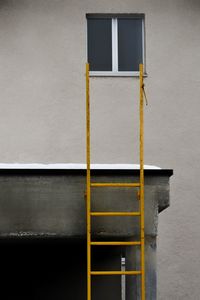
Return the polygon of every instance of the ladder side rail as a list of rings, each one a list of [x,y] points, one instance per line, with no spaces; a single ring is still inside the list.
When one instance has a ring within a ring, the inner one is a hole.
[[[90,162],[90,92],[89,71],[89,65],[87,62],[86,67],[86,152],[87,172],[87,194],[86,198],[87,224],[87,300],[91,300],[91,183]]]
[[[143,84],[144,86],[143,79],[143,64],[140,64],[139,68],[140,72],[140,103],[139,107],[140,111],[140,215],[141,213],[140,222],[140,227],[141,247],[140,255],[141,265],[141,300],[145,300],[145,242],[144,221],[144,113],[143,108],[144,104],[143,93]]]

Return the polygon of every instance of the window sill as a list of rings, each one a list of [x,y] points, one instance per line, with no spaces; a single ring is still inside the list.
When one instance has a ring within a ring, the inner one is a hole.
[[[107,71],[103,72],[105,71],[90,71],[90,77],[139,77],[140,73],[137,71],[132,72],[126,71],[117,72]],[[147,73],[144,73],[144,77],[147,77]]]

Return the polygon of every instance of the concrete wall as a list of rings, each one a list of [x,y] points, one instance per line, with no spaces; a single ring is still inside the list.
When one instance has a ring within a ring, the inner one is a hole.
[[[77,278],[71,276],[71,270],[67,268],[64,273],[60,270],[57,274],[57,281],[66,282],[65,290],[59,291],[57,287],[54,292],[59,300],[69,297],[75,300],[86,300],[86,210],[84,197],[86,186],[86,170],[82,169],[45,169],[9,169],[0,169],[0,246],[12,245],[13,241],[14,253],[18,249],[17,244],[31,242],[42,240],[41,247],[45,241],[49,241],[49,247],[57,248],[54,242],[61,240],[68,244],[69,249],[66,253],[66,259],[73,261],[73,274],[80,274]],[[156,277],[157,273],[156,256],[156,244],[158,221],[158,213],[169,206],[169,178],[172,174],[171,170],[156,169],[152,170],[145,169],[145,264],[146,300],[157,300]],[[140,217],[93,217],[91,221],[92,241],[105,240],[121,240],[136,241],[140,240]],[[91,268],[95,271],[121,270],[121,257],[125,258],[125,270],[141,270],[140,260],[141,248],[136,246],[109,246],[92,247]],[[92,276],[92,299],[99,300],[103,299],[108,300],[112,299],[121,300],[122,292],[126,293],[126,300],[141,300],[141,276],[125,276],[125,286],[121,285],[121,276]],[[139,211],[138,189],[120,189],[116,188],[93,188],[91,192],[91,208],[92,212],[127,211]],[[97,169],[90,171],[94,182],[139,182],[139,170]],[[30,266],[29,276],[31,281],[35,282],[31,275],[32,271]],[[48,296],[52,285],[46,287]],[[77,261],[77,256],[80,251],[81,259]],[[79,291],[73,297],[73,290]],[[24,283],[22,270],[20,274]],[[9,256],[4,259],[10,262]],[[33,284],[37,291],[37,284]]]
[[[84,197],[86,189],[86,170],[0,170],[0,238],[18,237],[21,238],[34,238],[60,237],[74,239],[86,239],[86,205]],[[145,170],[145,236],[149,236],[156,239],[157,235],[158,213],[169,206],[169,176],[171,176],[170,170]],[[118,189],[120,188],[93,188],[91,192],[92,199],[91,204],[91,210],[95,212],[108,212],[112,211],[119,212],[135,212],[139,211],[139,203],[137,194],[138,188]],[[134,235],[134,240],[139,240],[140,232],[139,216],[131,217],[126,217],[116,216],[114,217],[93,217],[91,223],[93,240],[98,239],[110,240],[111,239],[130,238]],[[94,182],[139,182],[139,170],[93,170],[91,173]]]
[[[0,0],[0,143],[0,162],[85,162],[85,107],[84,64],[86,60],[86,23],[85,14],[89,12],[140,12],[146,14],[146,50],[147,72],[146,87],[149,103],[145,113],[146,133],[145,162],[175,169],[171,196],[172,200],[171,208],[162,213],[159,223],[158,262],[159,268],[158,279],[159,299],[199,299],[199,255],[200,237],[199,233],[200,219],[200,205],[198,199],[198,180],[200,173],[198,163],[200,152],[199,134],[200,56],[200,42],[199,38],[200,26],[200,4],[198,0],[170,0],[166,1],[150,0],[126,0],[122,1],[68,0]],[[136,103],[138,92],[138,80],[134,78],[93,78],[91,84],[92,108],[94,127],[92,133],[93,161],[97,163],[132,163],[137,162],[135,146],[134,124]]]

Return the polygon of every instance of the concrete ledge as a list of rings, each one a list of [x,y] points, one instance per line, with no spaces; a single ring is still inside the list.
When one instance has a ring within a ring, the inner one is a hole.
[[[84,194],[86,183],[86,172],[84,168],[80,169],[57,169],[49,168],[47,169],[9,168],[0,169],[0,237],[17,237],[21,238],[26,237],[43,237],[85,238],[86,233],[85,206]],[[145,172],[145,205],[146,235],[153,236],[157,235],[157,214],[169,205],[169,179],[172,174],[172,170],[152,169],[147,169]],[[135,190],[129,189],[101,189],[95,188],[92,192],[92,198],[93,210],[102,211],[125,211],[136,210],[138,206],[138,200]],[[138,233],[139,227],[136,222],[134,224],[132,217],[117,217],[111,218],[106,217],[102,218],[97,218],[93,224],[93,233],[97,238],[118,237],[125,238]],[[94,181],[107,182],[111,181],[118,182],[135,182],[139,180],[139,169],[120,169],[119,167],[114,169],[93,169],[91,172]]]

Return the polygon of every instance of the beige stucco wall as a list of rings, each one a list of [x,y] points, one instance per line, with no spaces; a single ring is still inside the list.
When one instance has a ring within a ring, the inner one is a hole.
[[[199,165],[200,149],[200,124],[199,120],[200,98],[200,4],[198,0],[170,0],[166,1],[152,0],[95,0],[9,0],[0,0],[0,162],[41,162],[45,163],[74,162],[85,162],[85,85],[84,72],[86,57],[86,13],[130,12],[146,13],[146,55],[147,67],[146,90],[150,104],[145,110],[145,163],[174,168],[175,174],[171,184],[171,207],[160,215],[159,222],[158,267],[158,299],[199,299],[200,265],[199,255],[200,239],[200,217],[199,185],[200,169]],[[134,133],[136,116],[135,110],[138,97],[138,78],[92,78],[91,82],[92,120],[94,125],[92,133],[93,163],[137,163],[135,142],[137,137]]]

